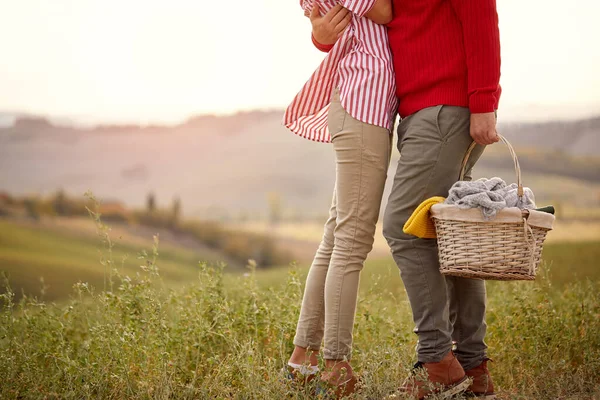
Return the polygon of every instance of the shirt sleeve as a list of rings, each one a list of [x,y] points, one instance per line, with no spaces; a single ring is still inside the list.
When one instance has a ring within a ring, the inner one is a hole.
[[[301,7],[303,11],[308,11],[310,12],[312,8],[312,6],[308,1],[304,0],[300,0],[300,7]]]
[[[468,77],[469,108],[472,113],[494,112],[497,107],[501,91],[499,83],[501,62],[499,29],[498,24],[498,16],[496,8],[496,0],[450,0],[453,7],[461,23],[466,54]]]
[[[339,3],[345,8],[347,9],[357,16],[362,17],[366,14],[372,9],[375,4],[376,0],[341,0]]]

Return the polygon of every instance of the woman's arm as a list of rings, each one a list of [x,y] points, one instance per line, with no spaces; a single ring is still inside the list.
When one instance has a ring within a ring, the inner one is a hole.
[[[388,24],[392,19],[392,5],[391,0],[345,0],[335,6],[325,15],[321,17],[318,5],[314,5],[311,12],[305,9],[305,15],[311,19],[313,42],[318,49],[325,52],[330,50],[346,28],[350,22],[353,14],[360,17],[366,17],[378,24]]]
[[[374,6],[364,15],[369,19],[378,24],[384,25],[390,23],[393,17],[392,6],[392,0],[376,0]]]
[[[320,15],[319,7],[315,4],[310,13],[304,13],[311,19],[312,29],[312,36],[313,44],[321,51],[326,52],[330,51],[333,46],[351,21],[352,17],[352,13],[341,5],[336,5],[323,16]]]

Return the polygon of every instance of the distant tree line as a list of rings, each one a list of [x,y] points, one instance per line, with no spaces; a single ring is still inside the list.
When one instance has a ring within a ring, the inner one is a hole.
[[[236,231],[225,227],[220,223],[212,221],[182,220],[182,205],[179,197],[175,197],[168,208],[159,208],[154,193],[149,193],[146,202],[146,208],[141,210],[130,210],[121,203],[116,201],[104,201],[98,206],[102,221],[112,223],[135,224],[169,230],[175,233],[188,235],[210,248],[224,254],[227,258],[244,266],[250,258],[255,260],[259,267],[268,267],[288,264],[291,260],[290,254],[277,248],[272,237],[262,234]],[[89,216],[88,208],[94,210],[95,205],[87,199],[67,196],[63,190],[59,190],[54,195],[47,197],[36,196],[14,197],[4,193],[0,193],[0,216],[7,216],[27,218],[37,220],[44,216],[76,217]]]

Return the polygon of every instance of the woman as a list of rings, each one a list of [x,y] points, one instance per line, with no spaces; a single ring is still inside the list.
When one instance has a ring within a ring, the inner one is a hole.
[[[300,4],[311,20],[313,27],[313,41],[318,48],[329,53],[325,59],[287,109],[284,119],[285,125],[295,133],[311,140],[333,143],[336,159],[336,180],[329,218],[325,225],[324,234],[308,275],[300,315],[294,340],[295,348],[288,362],[290,372],[312,378],[318,371],[317,355],[323,341],[326,369],[320,380],[334,386],[339,397],[354,392],[356,381],[351,365],[352,335],[357,299],[360,272],[367,255],[371,251],[391,152],[391,132],[397,108],[392,62],[384,24],[392,20],[391,0],[301,0]],[[319,37],[323,23],[338,27],[338,38]]]

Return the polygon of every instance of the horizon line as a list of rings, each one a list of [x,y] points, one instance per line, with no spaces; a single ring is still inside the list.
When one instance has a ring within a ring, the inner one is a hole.
[[[191,114],[187,117],[172,121],[158,120],[144,122],[139,119],[107,119],[78,116],[53,115],[41,112],[5,110],[0,110],[0,129],[11,128],[18,119],[25,118],[44,120],[53,126],[61,128],[90,129],[105,127],[114,127],[133,126],[141,128],[155,127],[160,128],[171,128],[183,125],[193,120],[206,117],[223,118],[228,118],[246,114],[259,113],[272,113],[279,112],[283,115],[286,107],[268,107],[262,108],[258,107],[225,112],[211,112]],[[533,123],[571,122],[589,120],[600,118],[600,111],[589,110],[581,115],[564,116],[555,116],[546,119],[538,118],[511,118],[499,121],[499,124],[512,123],[528,124]],[[536,109],[565,107],[560,105],[551,106],[547,107],[539,104],[532,104],[522,107]],[[2,118],[13,118],[8,124],[2,122]],[[513,106],[506,109],[514,109],[518,108]]]

